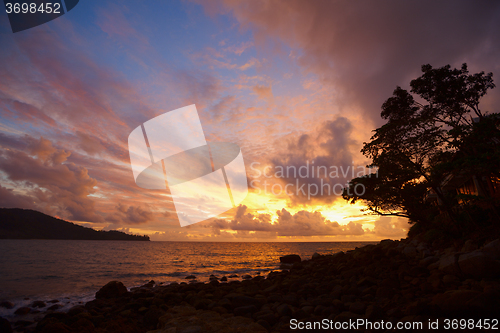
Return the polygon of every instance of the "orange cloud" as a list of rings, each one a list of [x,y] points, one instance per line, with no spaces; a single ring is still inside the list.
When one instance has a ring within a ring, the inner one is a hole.
[[[25,206],[25,201],[29,197],[35,202],[34,206],[49,214],[62,216],[70,219],[86,221],[102,221],[102,217],[95,211],[94,202],[87,196],[94,192],[94,187],[97,183],[95,179],[89,177],[87,169],[66,161],[70,153],[63,150],[54,148],[48,140],[41,138],[37,141],[33,141],[28,147],[27,152],[14,149],[0,149],[0,169],[6,176],[8,181],[17,188],[23,189],[25,194],[18,197],[21,206]],[[8,193],[10,201],[16,198],[14,193]]]
[[[364,231],[361,224],[350,222],[346,225],[340,225],[339,223],[330,221],[324,218],[320,212],[299,211],[293,215],[285,209],[276,212],[278,216],[277,220],[273,223],[269,214],[260,214],[256,215],[247,212],[247,207],[244,205],[240,205],[237,210],[233,220],[228,221],[219,219],[213,221],[205,226],[212,228],[214,234],[220,234],[221,230],[248,231],[257,231],[270,233],[275,236],[296,236],[303,237],[312,236],[363,235]]]

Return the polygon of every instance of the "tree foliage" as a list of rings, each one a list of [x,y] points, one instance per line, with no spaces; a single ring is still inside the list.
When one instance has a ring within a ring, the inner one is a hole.
[[[372,161],[370,167],[378,167],[378,174],[353,179],[343,194],[344,199],[352,203],[361,201],[367,205],[367,210],[375,214],[408,217],[411,222],[427,223],[438,209],[425,201],[430,189],[437,195],[442,205],[441,209],[447,212],[450,219],[454,219],[454,198],[450,198],[441,188],[444,178],[458,170],[484,176],[498,172],[499,163],[494,166],[491,162],[500,162],[497,137],[500,141],[497,124],[498,114],[490,114],[481,110],[479,106],[481,98],[491,89],[495,87],[491,73],[483,73],[469,74],[466,63],[459,69],[452,69],[449,65],[439,68],[434,68],[430,65],[422,65],[423,74],[410,82],[410,92],[398,86],[392,96],[383,103],[381,117],[388,122],[375,130],[370,142],[364,144],[361,152]],[[364,185],[365,191],[362,195],[357,195],[353,190],[355,185]]]

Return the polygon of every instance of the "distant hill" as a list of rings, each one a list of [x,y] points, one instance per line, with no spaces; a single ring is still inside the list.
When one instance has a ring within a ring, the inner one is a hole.
[[[150,240],[148,236],[144,236],[130,235],[116,230],[108,231],[99,231],[85,227],[50,216],[34,210],[0,208],[0,239],[54,239],[77,240],[119,240],[146,241]]]

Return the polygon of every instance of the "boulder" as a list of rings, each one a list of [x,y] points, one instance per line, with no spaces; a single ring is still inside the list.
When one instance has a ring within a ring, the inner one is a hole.
[[[54,311],[59,309],[62,308],[62,305],[58,304],[54,304],[50,306],[50,308],[49,306],[47,310],[49,310]]]
[[[349,311],[353,313],[360,314],[364,314],[365,312],[366,307],[365,303],[358,301],[351,303],[349,307]]]
[[[0,332],[9,333],[13,332],[9,321],[1,317],[0,318]]]
[[[247,296],[241,295],[236,295],[238,296],[231,297],[231,303],[234,308],[250,305],[261,306],[261,301],[255,298]]]
[[[8,309],[10,309],[14,308],[15,304],[9,301],[3,301],[1,302],[0,303],[0,307]]]
[[[460,272],[457,262],[457,257],[458,259],[459,254],[455,253],[451,253],[441,257],[440,260],[436,263],[439,270],[445,273],[450,274],[459,274]]]
[[[67,312],[69,316],[75,316],[81,313],[87,312],[87,308],[84,306],[80,305],[76,305],[72,307]]]
[[[36,328],[36,332],[45,333],[68,333],[73,331],[70,327],[53,317],[49,317],[49,318],[46,317],[37,324]]]
[[[471,252],[477,249],[478,246],[477,245],[475,241],[468,239],[464,244],[462,248],[462,252]]]
[[[372,304],[367,307],[365,313],[365,317],[370,320],[375,320],[383,318],[385,315],[385,314],[382,308],[376,304]]]
[[[402,253],[407,256],[412,257],[417,255],[417,250],[415,246],[411,245],[408,245],[403,248]]]
[[[440,259],[436,256],[428,256],[419,261],[419,265],[424,266],[422,267],[427,267],[432,264],[436,262],[436,261]]]
[[[467,302],[467,305],[470,310],[472,314],[474,314],[480,317],[487,318],[497,317],[500,312],[500,291],[485,291]]]
[[[149,282],[139,287],[141,288],[145,288],[150,289],[154,287],[155,286],[155,282],[154,280],[150,280]]]
[[[109,282],[104,286],[97,292],[96,293],[96,299],[104,299],[117,298],[123,296],[128,292],[126,287],[124,286],[122,282],[116,281],[113,281]]]
[[[500,260],[500,239],[497,239],[493,241],[486,244],[481,250],[484,253],[489,255],[493,258],[499,260]]]
[[[16,315],[25,315],[31,312],[31,309],[28,307],[22,307],[18,308],[15,312]]]
[[[291,264],[298,262],[301,262],[301,258],[299,255],[295,254],[289,254],[291,255],[286,255],[282,257],[280,257],[280,263]]]
[[[435,295],[432,300],[430,304],[436,307],[438,312],[437,315],[454,316],[466,316],[471,312],[467,303],[475,298],[481,294],[481,293],[477,291],[467,290],[452,290],[447,292],[440,294]]]
[[[46,303],[42,301],[34,301],[30,306],[33,308],[41,308],[46,307]]]
[[[460,280],[457,276],[450,274],[448,274],[443,276],[442,281],[445,285],[460,285]]]
[[[279,315],[284,316],[291,316],[293,313],[293,311],[291,307],[287,304],[282,304],[278,306],[276,310]]]
[[[495,277],[500,275],[500,261],[496,260],[488,254],[480,250],[477,250],[472,252],[460,255],[458,259],[458,265],[461,271],[464,275],[476,277],[481,278],[488,278]]]
[[[317,259],[322,257],[322,255],[316,252],[312,255],[312,259],[314,259],[312,260]]]
[[[252,314],[258,311],[257,307],[254,305],[246,305],[248,306],[243,306],[235,308],[234,311],[234,315],[237,316],[244,316],[248,314]]]

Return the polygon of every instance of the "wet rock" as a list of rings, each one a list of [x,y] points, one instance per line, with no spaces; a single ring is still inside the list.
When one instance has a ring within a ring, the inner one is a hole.
[[[358,314],[353,313],[348,311],[345,311],[335,316],[334,321],[337,322],[349,322],[349,320],[355,320],[360,318],[362,317]]]
[[[432,253],[432,252],[428,244],[423,242],[420,242],[416,247],[417,252],[423,256],[426,257],[426,256],[430,256]]]
[[[442,280],[445,285],[458,285],[460,284],[460,280],[457,276],[449,274],[443,276]]]
[[[69,333],[73,331],[69,326],[61,322],[57,319],[53,317],[49,317],[42,320],[37,324],[36,328],[36,332],[45,333]]]
[[[146,328],[152,329],[157,327],[158,321],[161,316],[165,314],[165,311],[164,311],[160,309],[155,306],[150,309],[144,314],[143,323]]]
[[[190,276],[185,277],[185,279],[191,280],[196,279],[196,276],[192,275],[188,275]]]
[[[419,265],[423,267],[427,267],[432,264],[439,260],[439,257],[435,256],[429,256],[425,258],[420,260],[419,263]]]
[[[184,328],[179,332],[184,333],[200,333],[204,332],[204,331],[202,326],[195,325],[193,326],[189,326]]]
[[[116,281],[113,281],[109,282],[104,286],[97,292],[96,293],[96,299],[104,299],[117,298],[123,296],[128,293],[127,289],[123,284],[122,282]]]
[[[437,265],[437,268],[441,271],[448,274],[460,274],[460,270],[458,264],[458,260],[459,254],[457,253],[451,253],[441,257],[439,261],[436,263],[429,266]]]
[[[282,301],[288,303],[290,305],[294,306],[298,306],[298,299],[296,295],[292,294],[287,294],[282,296]]]
[[[18,308],[15,312],[16,315],[25,315],[31,312],[31,309],[28,307],[22,307]]]
[[[276,310],[279,315],[284,316],[292,316],[293,312],[292,308],[287,304],[280,304],[282,305],[278,306]]]
[[[176,306],[168,310],[166,314],[160,317],[158,326],[161,332],[168,332],[182,333],[186,332],[221,333],[231,333],[235,332],[248,333],[267,332],[266,329],[249,318],[238,316],[223,317],[218,312],[202,310],[197,311],[193,308],[182,306]]]
[[[12,328],[10,323],[8,320],[1,317],[0,318],[0,332],[5,333],[12,333]]]
[[[156,281],[152,280],[147,283],[139,287],[141,288],[145,288],[150,289],[154,287],[155,286],[155,282]]]
[[[411,245],[408,245],[404,247],[402,252],[404,255],[412,257],[417,255],[417,251],[416,247]]]
[[[478,248],[477,243],[472,240],[467,240],[464,244],[462,248],[462,252],[466,252],[465,253],[474,251],[475,250]]]
[[[349,311],[358,314],[364,314],[365,312],[366,306],[363,302],[357,301],[358,302],[351,303],[351,305],[349,307]]]
[[[342,295],[341,297],[341,301],[344,303],[350,303],[355,302],[356,298],[356,296],[351,294],[347,294],[349,295]]]
[[[234,309],[234,315],[237,316],[244,316],[248,314],[250,314],[250,315],[258,311],[257,307],[254,305],[247,305],[249,306],[244,306],[238,307]]]
[[[500,275],[500,262],[488,254],[480,250],[477,250],[472,252],[460,255],[458,259],[458,265],[460,270],[464,275],[482,278],[483,277],[487,278],[491,277],[495,277]]]
[[[15,305],[13,305],[15,304],[9,301],[3,301],[1,302],[0,303],[0,307],[3,308],[9,309],[13,309]]]
[[[315,307],[314,309],[314,307],[309,305],[310,306],[304,306],[300,309],[302,310],[308,315],[309,315],[314,312]]]
[[[390,299],[394,296],[395,292],[396,291],[392,288],[386,287],[379,287],[376,292],[376,297],[383,299]]]
[[[280,263],[288,264],[292,264],[297,262],[301,262],[301,259],[299,255],[295,254],[289,254],[291,255],[286,255],[282,257],[280,257]]]
[[[70,316],[75,316],[81,313],[86,312],[87,312],[87,308],[85,306],[79,305],[77,305],[70,308],[67,313]]]
[[[322,255],[316,252],[312,255],[312,258],[313,260],[323,257]]]
[[[321,305],[317,305],[314,309],[313,313],[317,316],[321,316],[326,308],[325,306]]]
[[[268,331],[272,330],[271,329],[271,326],[266,320],[260,319],[257,322],[257,324],[261,325],[263,327]]]
[[[205,298],[201,298],[199,299],[195,299],[193,303],[192,303],[195,308],[198,309],[208,309],[213,302],[210,300]]]
[[[246,280],[252,279],[252,276],[247,274],[248,275],[243,275],[242,278]]]
[[[282,302],[282,301],[283,298],[281,294],[273,293],[267,298],[267,302],[271,303],[278,302]]]
[[[500,312],[500,291],[494,290],[490,290],[482,293],[471,299],[467,303],[467,307],[470,309],[471,313],[484,318],[489,316],[492,317],[497,317]]]
[[[225,282],[229,279],[225,276],[224,276],[220,279],[221,282]]]
[[[486,244],[481,250],[484,253],[489,255],[493,258],[499,260],[500,260],[500,239],[497,239],[493,241]]]
[[[466,316],[470,310],[468,307],[467,302],[475,298],[481,294],[481,293],[477,291],[467,290],[453,290],[434,296],[430,304],[433,306],[437,307],[438,312],[436,313],[437,315],[456,316]]]
[[[54,311],[59,309],[63,307],[59,304],[54,304],[50,306],[50,308],[49,306],[47,310]]]
[[[366,309],[365,313],[365,317],[370,320],[374,320],[383,318],[385,315],[384,311],[383,310],[379,305],[375,304],[370,304]]]
[[[256,316],[257,321],[262,320],[266,321],[269,325],[274,326],[278,321],[274,314],[272,313],[267,313],[260,315]]]
[[[35,308],[42,308],[46,307],[46,303],[42,301],[35,301],[31,303],[30,307]]]
[[[234,308],[244,306],[250,305],[261,306],[261,301],[255,298],[247,296],[241,295],[237,295],[231,298],[231,303]]]

